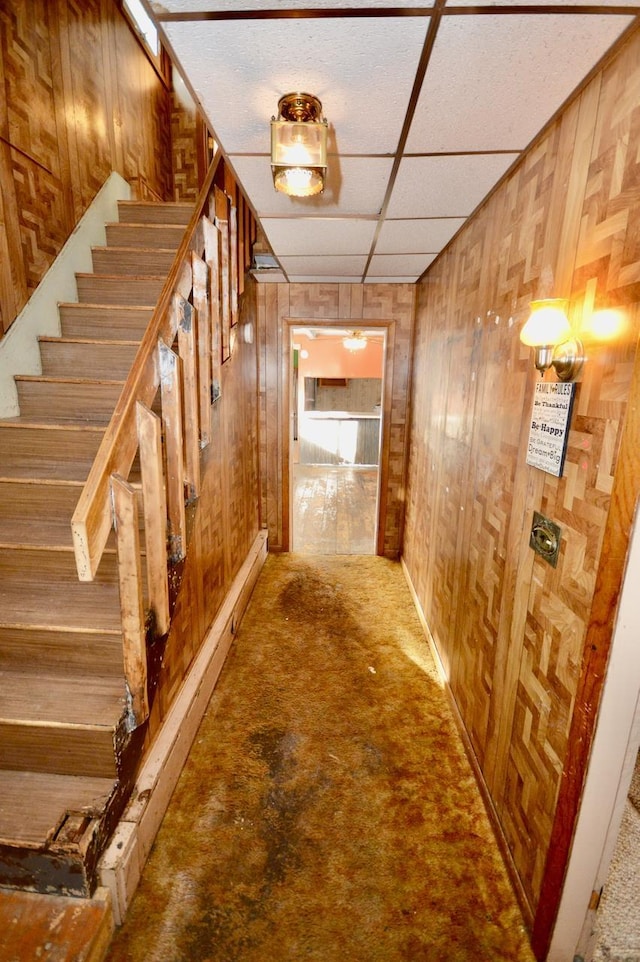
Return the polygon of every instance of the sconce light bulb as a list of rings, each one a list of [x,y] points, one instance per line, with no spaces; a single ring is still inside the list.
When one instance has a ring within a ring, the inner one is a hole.
[[[520,339],[525,345],[534,347],[551,346],[558,344],[567,339],[571,334],[571,329],[566,312],[566,301],[558,298],[531,302],[531,313],[520,334]]]

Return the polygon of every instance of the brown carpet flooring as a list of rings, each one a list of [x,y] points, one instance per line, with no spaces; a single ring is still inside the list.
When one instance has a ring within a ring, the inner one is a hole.
[[[268,559],[156,841],[126,923],[114,938],[108,962],[396,962],[472,962],[533,961],[525,930],[468,763],[464,755],[400,566],[377,557],[278,555]]]

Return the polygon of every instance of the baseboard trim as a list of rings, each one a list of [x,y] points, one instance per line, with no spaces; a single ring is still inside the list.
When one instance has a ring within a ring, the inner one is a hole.
[[[525,921],[530,931],[533,925],[534,914],[527,898],[519,876],[506,838],[503,831],[498,814],[483,775],[481,767],[466,729],[463,719],[452,691],[439,653],[423,611],[404,559],[401,558],[402,569],[414,602],[415,607],[436,665],[437,670],[465,751],[470,763],[506,869]]]
[[[130,800],[100,861],[98,868],[99,884],[110,890],[115,923],[122,924],[138,884],[145,864],[201,721],[260,572],[267,556],[267,531],[260,531],[247,555],[205,640],[148,753],[135,783]]]

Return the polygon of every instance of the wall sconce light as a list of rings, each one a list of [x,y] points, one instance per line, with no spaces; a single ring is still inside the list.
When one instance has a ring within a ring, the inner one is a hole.
[[[290,93],[280,98],[278,105],[278,118],[271,118],[271,164],[275,189],[289,196],[298,197],[313,196],[323,191],[327,164],[327,121],[322,116],[322,105],[319,99],[307,93]]]
[[[359,331],[355,331],[349,336],[343,338],[343,344],[346,349],[352,352],[356,352],[364,349],[367,344],[367,338]]]
[[[531,314],[520,334],[521,343],[535,348],[535,367],[543,375],[548,368],[553,366],[559,379],[563,381],[571,381],[578,375],[584,361],[584,354],[582,342],[572,335],[571,328],[567,315],[567,301],[562,299],[545,299],[531,302]]]

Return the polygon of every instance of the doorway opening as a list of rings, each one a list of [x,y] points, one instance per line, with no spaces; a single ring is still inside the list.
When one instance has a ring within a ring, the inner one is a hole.
[[[325,325],[291,327],[292,382],[291,387],[291,545],[294,552],[321,554],[376,554],[380,488],[380,458],[382,433],[386,331],[380,328],[351,329]]]

